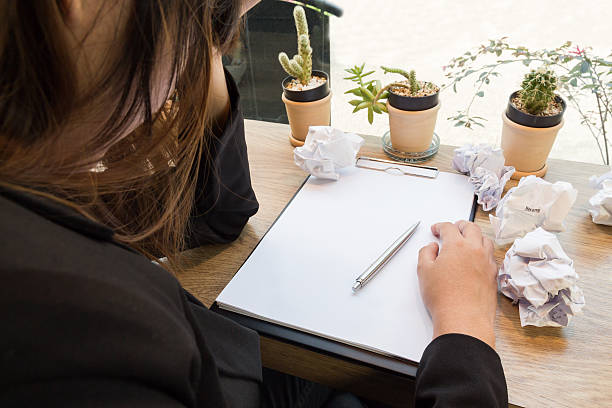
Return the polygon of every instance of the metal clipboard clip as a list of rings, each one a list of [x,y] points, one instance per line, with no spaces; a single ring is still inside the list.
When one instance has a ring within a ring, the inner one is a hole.
[[[439,171],[436,167],[416,165],[415,164],[399,162],[363,156],[357,156],[355,166],[361,168],[391,173],[394,172],[398,172],[402,175],[408,175],[418,177],[433,179],[437,178]]]

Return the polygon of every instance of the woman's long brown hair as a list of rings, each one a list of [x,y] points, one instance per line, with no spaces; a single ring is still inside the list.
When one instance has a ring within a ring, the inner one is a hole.
[[[76,68],[71,61],[59,29],[63,21],[62,2],[7,0],[0,5],[0,105],[0,185],[42,195],[70,206],[84,215],[113,229],[117,240],[152,258],[164,255],[170,258],[182,247],[193,201],[199,161],[207,155],[207,136],[210,132],[207,116],[207,104],[213,47],[221,51],[227,50],[237,34],[240,15],[239,0],[136,0],[132,2],[126,27],[116,34],[116,46],[108,69],[99,77],[86,95],[78,95],[75,82]],[[78,142],[58,155],[56,146],[69,117],[101,95],[109,95],[118,102],[100,132],[79,135]],[[164,44],[172,44],[171,80],[162,85],[167,97],[174,84],[176,98],[160,112],[153,111],[152,98],[156,65]],[[144,118],[142,126],[127,137],[120,137],[135,117]],[[99,171],[82,170],[97,167]]]

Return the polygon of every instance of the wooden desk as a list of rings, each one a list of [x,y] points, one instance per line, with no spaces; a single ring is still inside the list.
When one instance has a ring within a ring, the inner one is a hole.
[[[566,221],[569,230],[558,235],[562,245],[574,262],[586,300],[585,312],[573,320],[569,328],[521,328],[518,309],[505,296],[499,295],[496,329],[497,348],[504,366],[511,404],[532,407],[591,407],[612,405],[612,286],[612,228],[593,224],[587,211],[587,200],[594,192],[588,186],[588,176],[606,172],[605,166],[550,159],[546,179],[552,182],[559,180],[571,182],[579,191],[577,200]],[[250,221],[237,241],[231,244],[202,247],[186,252],[184,258],[185,271],[178,276],[182,284],[209,307],[241,265],[304,180],[306,174],[294,165],[291,147],[287,139],[288,127],[284,125],[252,121],[246,121],[246,130],[253,184],[261,209]],[[342,389],[395,406],[409,406],[414,388],[412,381],[399,375],[309,351],[272,339],[262,338],[262,358],[265,366]],[[453,147],[441,146],[440,152],[428,163],[450,172]],[[384,157],[378,137],[367,137],[362,154]],[[493,236],[487,215],[480,207],[475,221],[489,237]],[[497,262],[501,263],[509,245],[496,249]],[[513,180],[507,187],[517,185]]]

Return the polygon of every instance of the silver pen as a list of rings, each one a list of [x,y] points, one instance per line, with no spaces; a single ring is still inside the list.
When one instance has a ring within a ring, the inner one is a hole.
[[[384,251],[382,255],[371,264],[362,274],[357,277],[353,286],[352,287],[353,292],[355,292],[362,288],[370,279],[374,277],[393,256],[409,239],[414,233],[421,221],[418,221],[405,232],[389,247]]]

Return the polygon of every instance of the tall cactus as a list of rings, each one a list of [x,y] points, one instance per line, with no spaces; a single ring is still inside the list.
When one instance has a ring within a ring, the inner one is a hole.
[[[522,105],[527,112],[533,115],[537,115],[543,112],[555,98],[554,92],[557,88],[557,79],[553,71],[545,69],[533,70],[527,74],[522,82],[519,94],[519,98]]]
[[[312,49],[310,44],[306,14],[302,6],[296,6],[293,11],[294,19],[297,33],[298,53],[290,60],[285,52],[280,52],[278,58],[280,63],[284,70],[290,75],[298,79],[301,83],[305,85],[311,80],[312,72]]]

